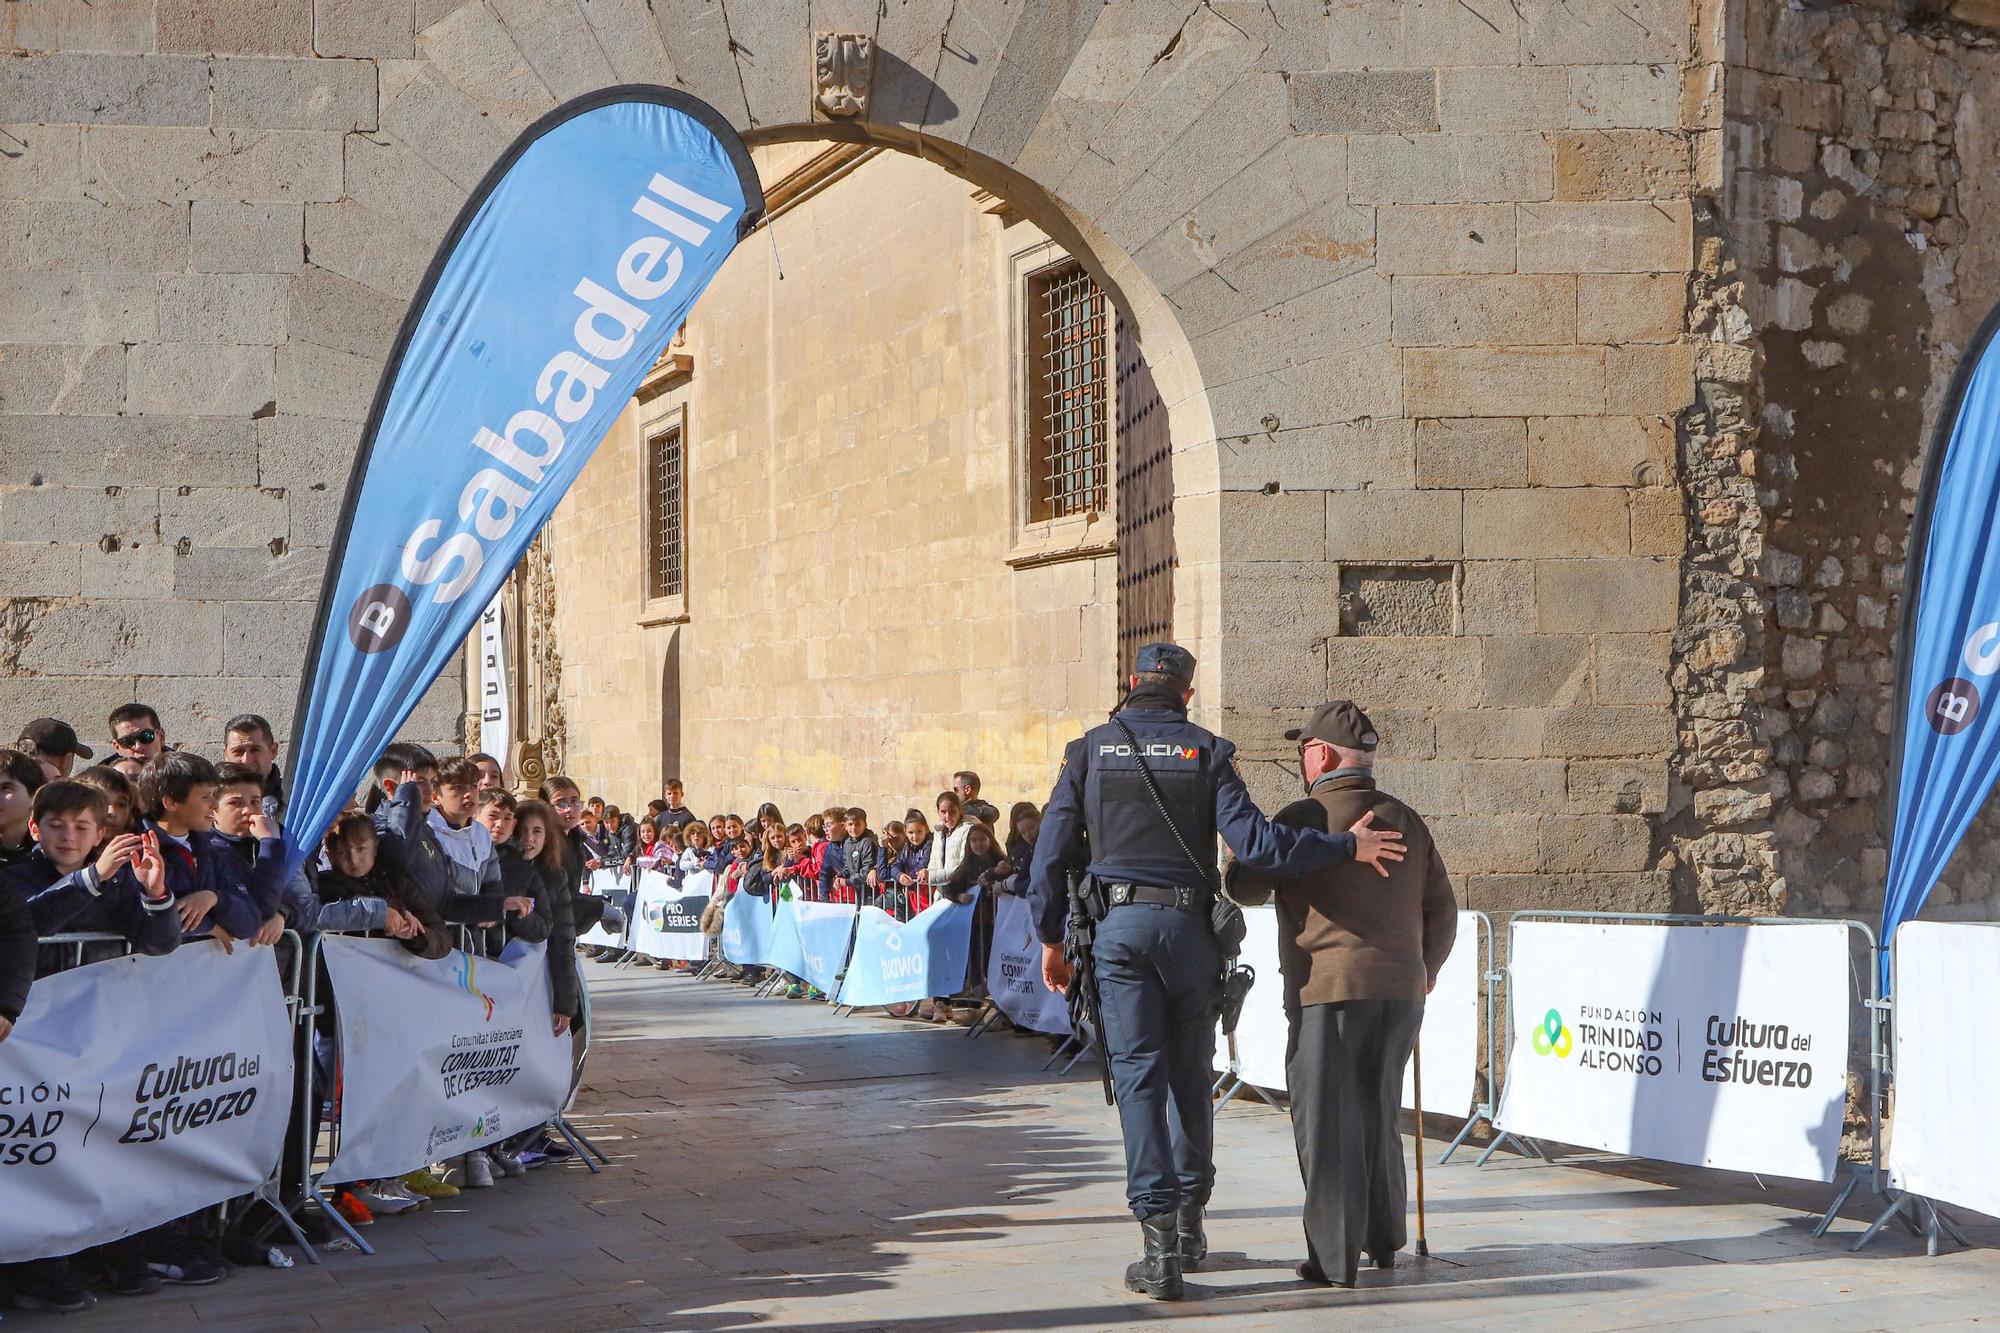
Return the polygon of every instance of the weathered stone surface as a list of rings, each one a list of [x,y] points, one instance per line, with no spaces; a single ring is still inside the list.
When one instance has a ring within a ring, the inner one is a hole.
[[[194,269],[200,272],[266,274],[286,273],[297,268],[302,260],[304,241],[303,205],[279,203],[249,203],[204,199],[192,203],[189,221]]]
[[[199,542],[208,547],[271,547],[274,541],[280,542],[287,536],[287,510],[283,499],[267,491],[244,488],[201,488],[181,487],[162,491],[160,503],[160,532],[167,542]]]
[[[1671,417],[1690,404],[1694,396],[1694,349],[1686,344],[1612,346],[1605,350],[1605,410],[1616,415]]]
[[[292,340],[362,356],[370,360],[385,360],[406,311],[405,303],[316,266],[306,266],[292,283],[285,319],[286,332]]]
[[[377,73],[373,61],[336,59],[280,60],[221,57],[213,62],[213,123],[219,126],[244,126],[273,129],[354,131],[375,129],[377,121]]]
[[[1543,714],[1536,709],[1505,707],[1445,711],[1437,717],[1437,746],[1443,755],[1478,759],[1532,759],[1540,756]]]
[[[88,598],[135,598],[164,601],[172,592],[175,557],[173,548],[156,540],[140,545],[120,545],[106,549],[106,544],[83,546],[81,596]]]
[[[171,343],[151,343],[134,347],[130,354],[127,399],[130,410],[143,414],[195,417],[248,417],[274,401],[276,381],[271,350],[266,347]]]
[[[1340,565],[1339,633],[1348,636],[1397,637],[1451,636],[1456,626],[1456,592],[1453,566],[1440,565]]]
[[[1325,554],[1330,561],[1395,561],[1453,559],[1462,553],[1462,495],[1451,491],[1419,491],[1397,492],[1373,490],[1362,492],[1329,493],[1325,498]]]
[[[170,56],[63,53],[12,58],[0,63],[0,123],[94,123],[140,125],[195,126],[210,123],[209,69],[206,61]]]
[[[1686,201],[1653,202],[1549,203],[1524,204],[1519,211],[1519,265],[1521,272],[1684,272],[1691,260],[1692,238],[1691,216]]]
[[[1679,70],[1669,65],[1619,64],[1572,67],[1569,71],[1571,97],[1568,123],[1578,128],[1672,128],[1677,124],[1681,94]]]
[[[1561,634],[1667,630],[1672,627],[1678,604],[1678,573],[1672,561],[1610,558],[1595,560],[1547,560],[1535,562],[1537,619],[1542,631]]]
[[[1368,204],[1442,204],[1549,199],[1553,194],[1553,156],[1547,141],[1537,134],[1433,134],[1429,135],[1357,135],[1349,140],[1349,197],[1352,202]]]
[[[297,669],[297,664],[306,659],[315,608],[313,602],[279,602],[258,601],[224,603],[222,621],[222,650],[224,670],[233,675],[280,676]]]
[[[105,125],[84,127],[81,154],[82,173],[94,196],[127,200],[331,201],[342,196],[342,135],[329,131],[163,128]]]
[[[1568,417],[1533,417],[1527,423],[1528,474],[1531,484],[1542,486],[1631,486],[1660,484],[1667,478],[1674,438],[1670,424],[1658,418]]]
[[[1489,699],[1495,704],[1510,708],[1538,708],[1569,705],[1588,698],[1590,642],[1581,636],[1497,636],[1484,640],[1484,659]]]
[[[1518,418],[1454,418],[1419,421],[1416,430],[1416,485],[1427,488],[1476,488],[1526,485],[1528,477],[1524,422]]]
[[[1556,198],[1570,200],[1682,199],[1690,188],[1692,168],[1688,142],[1681,134],[1664,130],[1622,129],[1581,131],[1557,136],[1555,143]]]
[[[415,153],[398,145],[380,142],[363,134],[346,138],[346,195],[392,225],[417,237],[443,238],[464,202],[466,191]]]
[[[1439,121],[1446,131],[1539,131],[1565,123],[1571,98],[1570,72],[1558,69],[1528,69],[1510,65],[1446,69],[1439,71]]]
[[[233,272],[172,277],[161,279],[158,312],[160,337],[173,343],[232,344],[271,347],[285,340],[285,307],[292,279],[279,273]]]
[[[464,4],[431,24],[419,26],[418,47],[447,79],[510,137],[542,113],[553,108],[555,99],[487,4]],[[740,87],[735,94],[735,108],[708,95],[713,90],[706,84],[693,90],[728,114],[742,107]],[[722,28],[721,6],[709,7],[708,17],[716,29]],[[667,35],[667,15],[660,14],[662,35]]]
[[[144,52],[153,49],[155,15],[153,0],[96,0],[88,5],[71,0],[18,0],[9,16],[8,30],[0,42],[0,52]]]
[[[381,375],[382,362],[333,349],[320,347],[300,342],[277,349],[277,402],[283,411],[297,415],[361,421],[366,415]]]
[[[137,343],[157,336],[155,283],[150,276],[122,274],[73,274],[25,272],[0,274],[0,343]]]
[[[116,417],[0,416],[0,485],[33,485],[86,478],[101,486],[157,486],[164,476],[191,485],[241,485],[255,483],[255,452],[253,423],[246,419],[124,416]]]
[[[1219,441],[1222,486],[1226,489],[1259,489],[1274,481],[1284,490],[1346,490],[1372,486],[1406,490],[1415,485],[1411,424],[1404,420],[1372,420],[1280,431],[1272,436],[1255,435]]]
[[[0,492],[0,541],[95,544],[108,535],[122,542],[157,540],[160,503],[157,489],[132,486],[80,486],[54,484],[35,487],[24,487]]]
[[[1677,741],[1672,716],[1657,708],[1585,706],[1552,711],[1545,720],[1544,743],[1546,753],[1583,758],[1618,758],[1671,753]]]
[[[1439,123],[1437,76],[1429,71],[1336,70],[1295,74],[1286,81],[1290,94],[1292,129],[1309,134],[1369,134],[1435,130]]]
[[[333,3],[318,3],[314,5],[312,50],[322,57],[409,59],[415,52],[416,0],[337,0]]]
[[[323,483],[345,483],[359,439],[360,429],[355,422],[307,417],[284,413],[256,421],[258,484],[266,488],[296,491]]]
[[[1440,206],[1390,205],[1377,209],[1377,268],[1389,274],[1448,274],[1509,273],[1516,268],[1516,227],[1513,207],[1506,205],[1460,205]]]
[[[1574,487],[1547,489],[1504,489],[1471,491],[1465,495],[1465,555],[1475,558],[1622,556],[1629,551],[1629,524],[1625,492],[1615,489]]]
[[[1536,632],[1534,565],[1529,561],[1467,561],[1463,567],[1461,598],[1463,632],[1472,635],[1528,635]]]
[[[1553,815],[1541,821],[1541,868],[1545,873],[1642,871],[1649,868],[1651,835],[1647,822],[1642,817],[1613,815]]]
[[[1670,341],[1686,333],[1686,279],[1677,273],[1617,274],[1581,273],[1577,278],[1576,334],[1579,342],[1625,343]]]
[[[82,273],[175,270],[185,267],[188,250],[188,225],[185,207],[166,204],[110,204],[93,201],[47,201],[0,205],[0,264],[8,268],[54,269]]]
[[[1405,352],[1402,359],[1405,410],[1422,417],[1523,416],[1553,409],[1578,416],[1602,412],[1605,400],[1605,349],[1589,347],[1488,347],[1484,348],[1416,348]]]
[[[43,598],[71,597],[79,594],[81,581],[81,553],[77,545],[0,543],[0,597]]]
[[[1478,643],[1464,638],[1436,639],[1338,638],[1326,644],[1327,684],[1334,693],[1326,697],[1369,697],[1391,701],[1408,708],[1474,707],[1483,701],[1483,676]]]
[[[426,67],[381,110],[382,131],[413,151],[458,186],[470,192],[506,149],[508,138],[499,125],[435,70]]]
[[[114,414],[123,407],[126,352],[122,346],[76,346],[15,344],[0,346],[0,413],[61,413],[67,415]]]
[[[23,633],[18,659],[21,669],[47,674],[139,674],[169,676],[211,676],[221,671],[221,608],[216,604],[113,600],[60,604],[47,608]]]
[[[157,41],[159,50],[203,54],[310,55],[313,0],[157,0]]]
[[[1520,0],[1521,52],[1526,64],[1575,65],[1601,63],[1659,63],[1675,67],[1687,53],[1689,25],[1685,6],[1678,0]]]
[[[1556,759],[1473,761],[1463,765],[1466,812],[1473,814],[1546,814],[1563,811],[1565,798],[1564,763]]]
[[[1668,761],[1664,757],[1652,760],[1571,760],[1568,765],[1568,787],[1569,809],[1574,813],[1660,814],[1666,810],[1668,787]]]
[[[223,601],[312,602],[320,590],[328,554],[325,548],[292,548],[280,557],[258,547],[203,547],[191,551],[177,560],[174,578],[174,595],[182,600],[212,603]]]
[[[391,296],[407,300],[420,280],[434,248],[353,201],[331,204],[311,204],[305,210],[305,258],[313,264]]]
[[[1461,876],[1497,873],[1533,873],[1539,865],[1538,818],[1522,815],[1427,816],[1426,823],[1449,872],[1458,884],[1465,883]]]
[[[1483,277],[1401,276],[1394,281],[1394,340],[1400,346],[1465,346],[1486,343],[1509,345],[1564,344],[1577,342],[1575,280],[1559,275]]]

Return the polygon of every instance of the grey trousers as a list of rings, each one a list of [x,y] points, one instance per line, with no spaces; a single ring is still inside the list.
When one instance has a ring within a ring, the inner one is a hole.
[[[1287,1072],[1297,1153],[1306,1194],[1304,1220],[1309,1258],[1331,1281],[1353,1284],[1361,1251],[1385,1257],[1406,1245],[1406,1178],[1398,1122],[1402,1078],[1420,1027],[1424,1008],[1422,1000],[1361,1000],[1301,1007],[1292,1017]]]

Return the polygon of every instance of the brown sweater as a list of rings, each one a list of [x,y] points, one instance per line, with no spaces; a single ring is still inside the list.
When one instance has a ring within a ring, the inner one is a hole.
[[[1275,823],[1325,830],[1345,830],[1371,809],[1378,824],[1403,833],[1405,860],[1391,864],[1386,878],[1364,862],[1346,862],[1300,878],[1282,879],[1232,864],[1226,881],[1230,895],[1245,906],[1276,901],[1279,952],[1288,1008],[1363,999],[1422,1000],[1450,952],[1457,927],[1457,908],[1444,864],[1422,819],[1408,807],[1377,789],[1372,775],[1349,771],[1323,779],[1311,795],[1286,807],[1275,816]]]

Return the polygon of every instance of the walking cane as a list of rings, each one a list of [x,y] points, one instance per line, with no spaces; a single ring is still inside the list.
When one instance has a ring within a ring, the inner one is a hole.
[[[1417,1197],[1417,1236],[1414,1253],[1421,1258],[1429,1256],[1425,1221],[1424,1147],[1423,1110],[1421,1090],[1421,1046],[1419,1038],[1413,1049],[1413,1096],[1415,1116],[1415,1150]]]

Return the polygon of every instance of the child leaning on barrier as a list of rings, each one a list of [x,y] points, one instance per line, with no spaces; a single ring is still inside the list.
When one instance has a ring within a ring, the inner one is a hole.
[[[131,779],[117,769],[104,763],[83,770],[73,775],[73,780],[96,787],[105,794],[108,809],[103,835],[107,838],[134,831],[137,814],[137,791]]]
[[[107,807],[101,790],[76,780],[49,782],[36,793],[31,826],[37,845],[27,860],[0,871],[0,889],[25,901],[32,915],[35,935],[94,932],[122,935],[136,952],[151,955],[169,954],[181,940],[181,922],[175,911],[156,833],[122,834],[106,840],[100,834]],[[42,960],[41,975],[60,970],[76,951],[51,945]]]
[[[378,858],[378,838],[372,820],[360,811],[348,811],[337,818],[323,841],[329,868],[320,873],[318,891],[323,907],[357,899],[379,899],[415,923],[416,930],[408,937],[400,937],[405,948],[423,958],[435,960],[449,955],[454,947],[452,935],[445,922],[418,899],[401,878]]]
[[[508,942],[545,943],[551,935],[553,919],[541,871],[534,861],[509,841],[515,837],[519,823],[517,798],[503,788],[488,788],[478,791],[476,820],[490,834],[506,909],[505,929]]]

